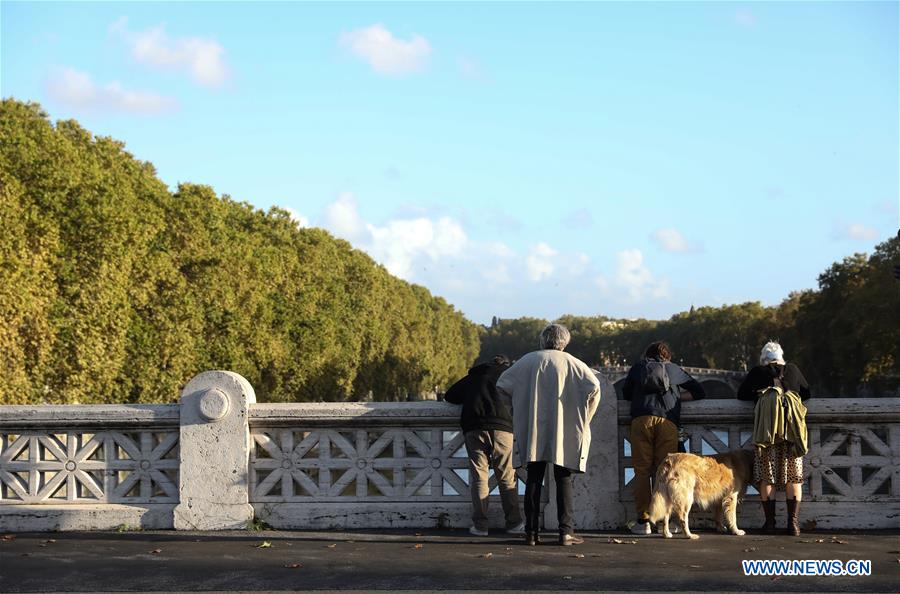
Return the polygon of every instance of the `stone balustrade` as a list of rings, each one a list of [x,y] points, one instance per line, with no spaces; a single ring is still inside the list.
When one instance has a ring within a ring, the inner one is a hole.
[[[468,527],[470,514],[467,460],[456,407],[442,402],[256,404],[252,386],[243,378],[230,372],[205,372],[185,386],[179,405],[0,406],[0,530],[167,529],[231,529],[244,527],[254,516],[279,529]],[[813,399],[808,402],[809,443],[803,513],[808,528],[897,528],[900,524],[900,399]],[[593,437],[586,473],[576,477],[575,525],[584,530],[621,528],[633,515],[627,403],[615,400],[611,382],[601,377],[604,395],[591,427]],[[709,400],[685,404],[683,418],[690,452],[707,454],[746,446],[752,423],[752,405],[734,400]],[[745,503],[740,509],[740,524],[751,525],[759,520],[759,506]],[[544,526],[555,529],[555,500],[545,488]],[[497,525],[501,524],[498,500],[491,510]]]

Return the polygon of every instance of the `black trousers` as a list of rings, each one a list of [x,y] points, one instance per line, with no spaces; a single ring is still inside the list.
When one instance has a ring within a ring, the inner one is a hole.
[[[527,464],[527,475],[524,501],[525,523],[525,531],[538,533],[540,528],[541,494],[542,486],[548,462],[532,462]],[[556,495],[559,530],[560,534],[574,534],[574,525],[572,516],[573,504],[573,482],[575,471],[557,465],[553,465],[554,478],[556,483]]]

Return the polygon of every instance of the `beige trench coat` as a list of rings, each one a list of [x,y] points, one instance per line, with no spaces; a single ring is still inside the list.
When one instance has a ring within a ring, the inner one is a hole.
[[[600,384],[595,374],[585,363],[563,351],[544,349],[527,354],[501,375],[497,382],[497,389],[510,398],[513,416],[514,441],[513,466],[520,467],[530,462],[545,461],[574,470],[585,471],[591,438],[590,423],[600,399]]]

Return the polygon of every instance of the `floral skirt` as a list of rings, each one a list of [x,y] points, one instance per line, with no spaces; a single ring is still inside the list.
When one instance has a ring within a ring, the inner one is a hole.
[[[757,482],[762,481],[775,485],[794,484],[799,484],[803,482],[803,456],[794,457],[790,455],[790,444],[786,442],[781,442],[764,448],[758,448],[754,460],[754,478]]]

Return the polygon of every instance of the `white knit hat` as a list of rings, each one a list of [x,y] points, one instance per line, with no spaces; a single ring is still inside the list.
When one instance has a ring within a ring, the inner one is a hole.
[[[765,344],[760,354],[760,365],[764,365],[774,363],[784,365],[785,363],[783,355],[783,349],[779,343],[773,341]]]

